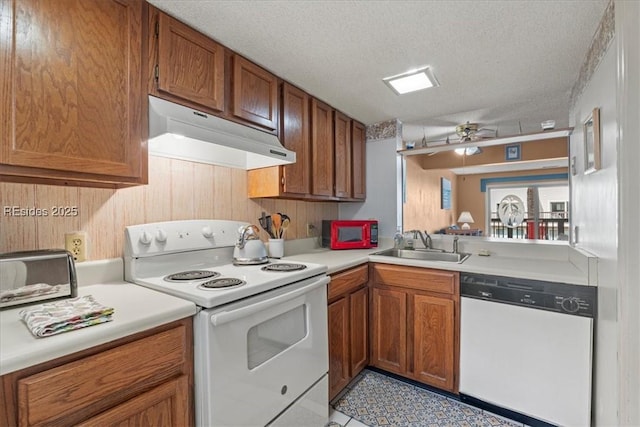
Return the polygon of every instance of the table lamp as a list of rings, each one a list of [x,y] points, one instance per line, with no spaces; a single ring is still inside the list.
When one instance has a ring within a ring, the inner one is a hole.
[[[461,227],[463,229],[470,229],[470,227],[469,223],[474,223],[473,217],[469,211],[462,211],[457,221],[458,223],[462,222],[463,223]]]

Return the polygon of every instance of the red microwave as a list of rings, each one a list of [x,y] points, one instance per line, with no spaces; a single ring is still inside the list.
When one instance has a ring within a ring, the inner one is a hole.
[[[378,247],[378,220],[322,220],[322,246],[334,249],[362,249]]]

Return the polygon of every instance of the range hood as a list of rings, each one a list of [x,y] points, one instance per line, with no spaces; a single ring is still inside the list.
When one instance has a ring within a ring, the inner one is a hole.
[[[268,133],[164,100],[153,96],[149,96],[149,137],[148,146],[149,154],[198,162],[219,165],[247,170],[285,164],[296,163],[296,153],[284,148],[276,136]]]

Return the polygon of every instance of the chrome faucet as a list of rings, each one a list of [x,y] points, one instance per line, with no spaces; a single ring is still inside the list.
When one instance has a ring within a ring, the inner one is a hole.
[[[455,254],[459,253],[458,252],[458,236],[455,236],[453,240],[453,248],[452,252]]]
[[[413,235],[414,239],[418,237],[419,236],[423,243],[426,249],[432,249],[432,241],[431,237],[425,229],[424,234],[419,230],[411,230],[408,232],[413,233]]]

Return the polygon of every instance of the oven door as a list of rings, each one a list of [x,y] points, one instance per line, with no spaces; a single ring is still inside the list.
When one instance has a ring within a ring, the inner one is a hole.
[[[326,287],[329,281],[328,276],[318,276],[218,308],[205,310],[196,315],[194,327],[196,410],[196,420],[198,426],[263,426],[274,420],[328,372],[327,292]]]

